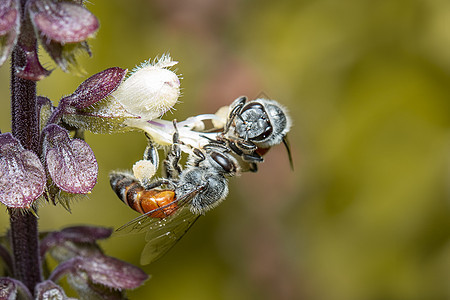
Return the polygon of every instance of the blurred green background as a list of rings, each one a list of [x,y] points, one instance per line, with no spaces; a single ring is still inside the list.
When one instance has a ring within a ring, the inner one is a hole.
[[[271,151],[257,173],[230,179],[231,194],[223,204],[200,219],[185,237],[162,259],[143,269],[153,277],[141,288],[129,293],[130,299],[382,299],[450,299],[450,2],[441,0],[354,0],[228,1],[164,0],[142,1],[94,0],[87,7],[100,19],[101,29],[90,43],[94,56],[78,60],[88,75],[79,77],[56,70],[38,85],[38,91],[55,101],[72,92],[86,77],[111,66],[128,68],[168,51],[178,62],[178,73],[182,74],[183,96],[174,113],[164,117],[182,119],[194,114],[213,112],[242,94],[254,99],[263,93],[289,107],[294,125],[289,135],[296,171],[290,171],[285,150],[280,146]],[[137,215],[116,198],[109,186],[107,175],[111,169],[128,169],[141,157],[146,141],[140,132],[107,136],[86,134],[99,162],[99,182],[89,198],[73,204],[72,215],[60,207],[45,205],[40,209],[40,229],[47,230],[78,224],[93,224],[117,228]],[[102,243],[107,254],[137,264],[144,244],[143,236],[134,235],[114,238]],[[0,68],[1,131],[10,130],[8,64]],[[1,230],[6,231],[9,217],[5,211],[1,217]],[[55,66],[42,54],[48,68]]]

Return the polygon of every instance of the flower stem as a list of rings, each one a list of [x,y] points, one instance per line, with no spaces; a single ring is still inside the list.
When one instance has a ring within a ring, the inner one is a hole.
[[[32,293],[36,284],[42,281],[42,276],[39,253],[37,222],[36,217],[30,213],[24,213],[15,209],[9,209],[11,230],[10,233],[11,246],[13,253],[13,258],[14,276],[25,284]]]
[[[26,63],[26,57],[20,44],[30,46],[37,52],[36,40],[30,39],[29,26],[24,26],[23,22],[19,42],[12,53],[11,66],[11,98],[12,120],[12,133],[21,143],[27,149],[33,151],[38,155],[39,138],[38,119],[36,110],[37,106],[36,95],[36,82],[18,77],[16,73],[17,68],[23,67]],[[11,230],[10,233],[10,239],[13,257],[13,261],[14,277],[24,283],[33,294],[35,285],[42,280],[42,274],[40,261],[37,219],[33,214],[24,212],[17,209],[9,209]],[[22,0],[22,11],[26,1]]]

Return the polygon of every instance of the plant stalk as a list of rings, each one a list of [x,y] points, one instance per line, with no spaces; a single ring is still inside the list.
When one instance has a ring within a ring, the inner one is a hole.
[[[26,63],[26,57],[23,49],[25,45],[27,50],[37,51],[37,44],[35,38],[31,38],[34,34],[28,18],[24,17],[24,7],[27,0],[22,0],[22,20],[21,31],[18,42],[13,51],[11,61],[11,100],[12,132],[13,136],[19,140],[24,148],[33,151],[39,156],[38,150],[39,142],[39,135],[36,94],[36,82],[20,78],[16,74],[16,68],[23,67]],[[37,283],[42,282],[42,273],[39,252],[38,225],[36,216],[31,213],[16,209],[9,209],[11,230],[10,228],[10,240],[12,251],[14,277],[24,283],[32,294]]]

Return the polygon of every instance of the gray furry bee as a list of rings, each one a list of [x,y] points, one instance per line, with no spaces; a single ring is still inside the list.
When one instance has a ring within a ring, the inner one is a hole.
[[[234,131],[234,135],[248,141],[253,142],[258,148],[267,148],[281,143],[289,131],[291,126],[291,120],[284,107],[274,100],[262,99],[247,101],[246,97],[240,97],[234,101],[231,106],[232,112],[230,119],[231,123],[228,130]]]
[[[243,96],[236,99],[230,106],[229,114],[222,133],[217,134],[216,141],[210,141],[225,145],[246,162],[250,164],[250,171],[256,172],[257,168],[256,164],[263,161],[262,157],[271,147],[283,142],[286,148],[291,168],[293,168],[293,163],[287,136],[292,124],[291,119],[284,107],[274,100],[262,99],[247,101],[247,97]]]

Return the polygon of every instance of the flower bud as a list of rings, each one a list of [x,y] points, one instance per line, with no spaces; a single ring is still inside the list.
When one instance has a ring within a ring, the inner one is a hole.
[[[76,256],[59,264],[51,273],[49,279],[56,281],[67,275],[67,280],[70,286],[77,292],[81,299],[125,299],[122,293],[124,290],[133,289],[139,287],[148,279],[148,275],[140,269],[132,265],[117,259],[103,255],[99,249],[96,253],[92,253],[87,256]]]
[[[35,289],[36,299],[50,300],[52,299],[71,300],[75,300],[75,298],[71,298],[67,297],[64,291],[61,287],[50,280],[46,280],[37,284]]]
[[[115,133],[127,130],[124,120],[128,118],[139,118],[129,113],[114,97],[110,97],[111,93],[121,84],[128,70],[114,67],[102,71],[88,78],[78,87],[74,93],[61,99],[58,110],[63,113],[62,119],[69,125],[79,129],[88,130],[94,133]],[[59,117],[54,115],[53,122],[57,123]]]
[[[51,253],[54,258],[58,260],[66,260],[80,254],[75,244],[82,244],[87,247],[88,244],[96,245],[96,241],[108,238],[112,233],[112,229],[100,227],[88,226],[74,226],[65,228],[60,231],[50,232],[40,241],[40,249],[41,257],[44,257],[47,251],[52,250]]]
[[[140,117],[145,120],[151,120],[161,116],[173,107],[176,103],[180,94],[180,82],[176,73],[167,68],[174,66],[177,62],[172,60],[169,55],[163,55],[157,62],[152,63],[148,61],[137,67],[133,70],[131,74],[118,88],[111,96],[113,97],[130,113]]]
[[[96,17],[80,4],[72,1],[38,0],[29,0],[27,4],[26,8],[30,16],[30,18],[42,46],[63,71],[67,72],[72,67],[77,67],[75,56],[79,52],[85,52],[91,54],[88,46],[86,42],[87,39],[94,36],[99,27],[99,23]]]
[[[90,192],[97,182],[98,166],[96,159],[92,150],[86,142],[76,139],[70,139],[68,131],[55,124],[50,124],[43,129],[43,153],[45,160],[45,166],[50,177],[55,185],[62,191],[73,194],[86,194]]]
[[[5,0],[0,6],[0,66],[5,62],[12,50],[16,42],[19,33],[20,25],[20,7],[19,1],[15,0]]]
[[[0,202],[9,207],[20,208],[30,208],[34,201],[43,194],[46,180],[44,169],[39,159],[35,153],[29,150],[24,149],[20,142],[9,133],[0,134]]]
[[[26,286],[20,281],[12,278],[6,277],[0,277],[0,299],[33,299],[31,294]]]

